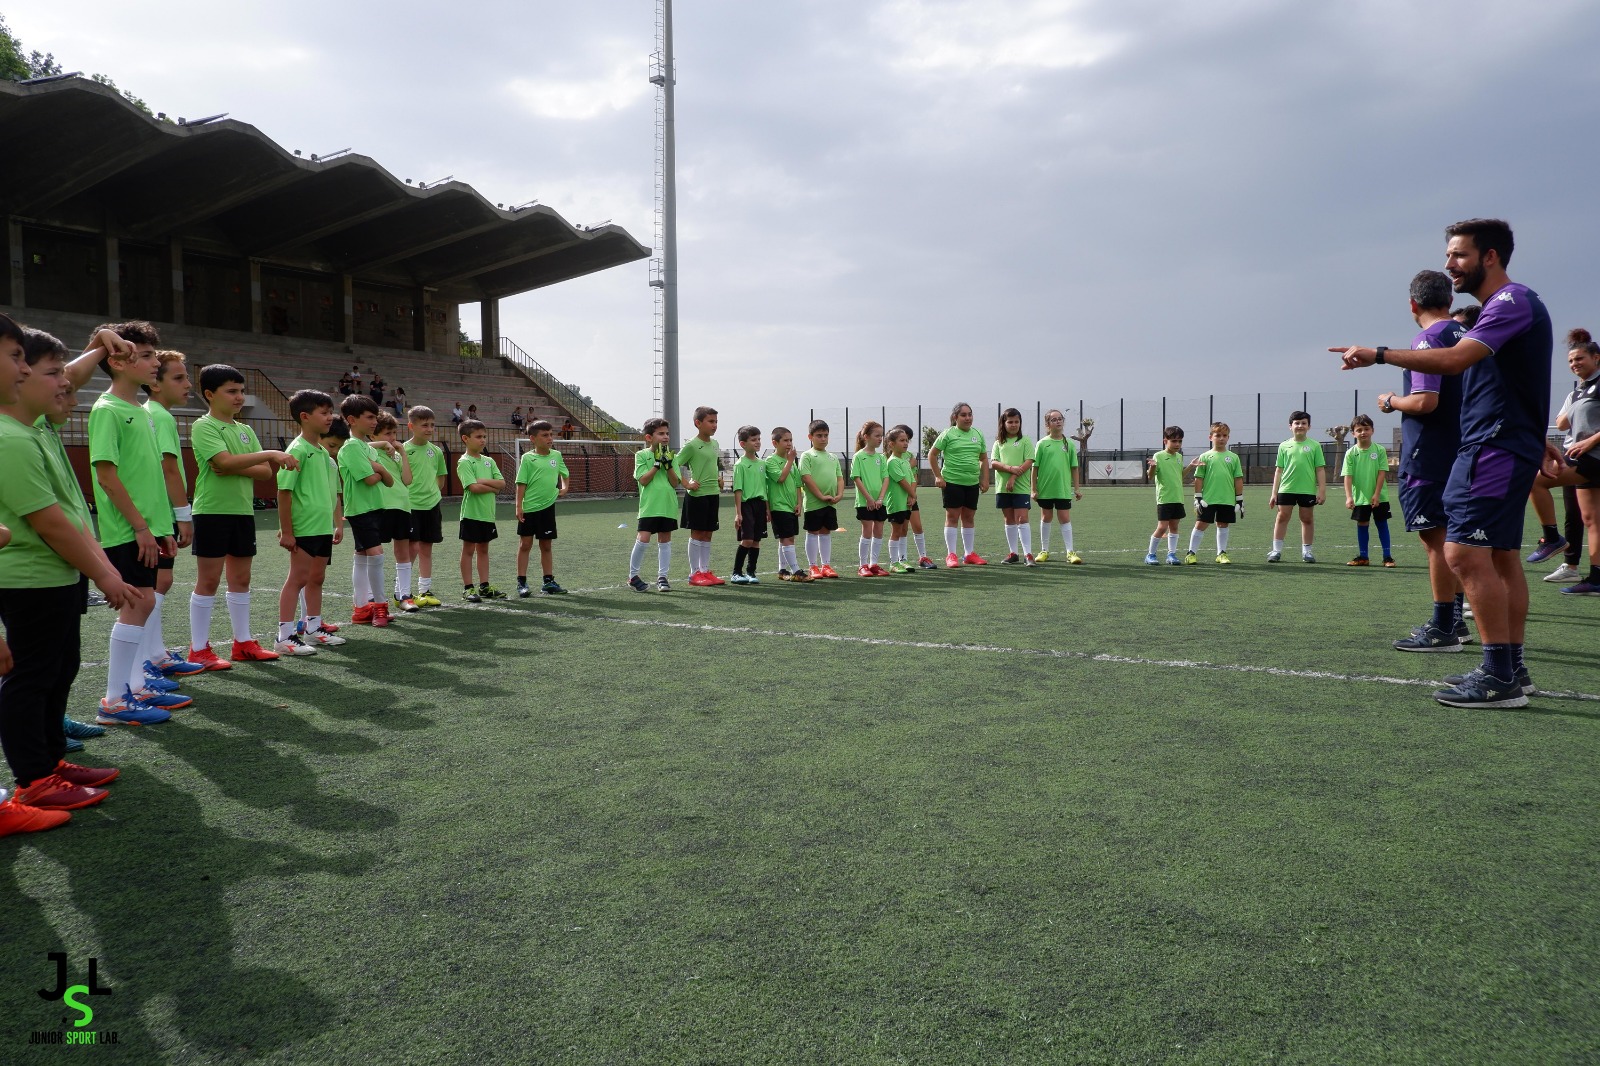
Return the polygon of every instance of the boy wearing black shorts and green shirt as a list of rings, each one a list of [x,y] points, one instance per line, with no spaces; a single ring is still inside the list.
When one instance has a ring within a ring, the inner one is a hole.
[[[675,469],[676,457],[669,446],[670,426],[665,419],[651,418],[642,426],[647,446],[636,454],[634,476],[640,491],[636,540],[631,549],[629,587],[638,592],[648,592],[650,587],[640,578],[640,570],[647,545],[654,534],[658,539],[658,577],[655,588],[661,592],[672,591],[668,578],[671,559],[671,533],[678,528],[678,479]]]
[[[719,448],[713,436],[718,426],[718,412],[713,408],[701,406],[695,410],[693,419],[698,435],[683,444],[675,460],[685,492],[681,512],[681,525],[691,533],[688,549],[690,571],[689,584],[697,587],[722,585],[727,583],[713,573],[711,567],[711,536],[719,527],[720,484],[719,475]]]
[[[811,447],[800,457],[799,468],[804,495],[803,525],[806,532],[806,555],[812,579],[839,577],[831,566],[831,535],[838,526],[836,505],[843,497],[841,461],[827,450],[831,429],[824,420],[814,420],[807,429]]]
[[[193,508],[195,533],[192,551],[197,563],[196,583],[190,602],[191,642],[190,660],[208,665],[218,658],[210,647],[209,634],[216,592],[226,572],[228,590],[225,596],[233,637],[231,662],[276,660],[278,653],[261,647],[250,631],[250,580],[256,548],[253,481],[273,478],[280,467],[294,469],[299,463],[285,452],[262,449],[253,428],[237,419],[246,399],[244,375],[231,365],[215,364],[203,367],[199,379],[201,394],[210,411],[191,424],[190,439],[197,467]]]
[[[146,387],[147,397],[144,405],[154,423],[169,498],[185,511],[175,522],[176,547],[181,549],[192,545],[192,508],[183,506],[189,501],[187,478],[183,463],[181,436],[171,409],[187,403],[192,389],[183,353],[159,349],[157,379],[154,388]],[[175,555],[162,555],[159,563],[153,608],[145,628],[145,642],[136,671],[140,681],[152,673],[176,677],[205,672],[205,666],[187,661],[187,649],[181,657],[170,652],[164,639],[164,601],[174,582]]]
[[[1291,510],[1298,507],[1302,533],[1302,557],[1304,562],[1313,564],[1314,507],[1325,502],[1326,482],[1326,461],[1320,443],[1308,439],[1310,416],[1306,411],[1293,411],[1290,416],[1292,437],[1280,444],[1276,458],[1270,506],[1276,509],[1272,546],[1266,561],[1274,563],[1280,561]]]
[[[475,418],[461,422],[460,433],[465,453],[457,461],[457,474],[463,490],[459,536],[462,542],[460,569],[466,601],[476,603],[505,596],[489,583],[489,543],[498,536],[495,520],[496,494],[504,489],[505,483],[497,462],[483,453],[487,443],[486,425]],[[471,580],[471,566],[476,556],[479,584],[475,590]]]
[[[376,420],[373,444],[375,456],[392,478],[382,485],[383,506],[389,541],[394,545],[395,573],[393,606],[404,613],[415,613],[419,607],[410,594],[412,565],[411,545],[414,535],[409,486],[413,478],[408,457],[398,438],[398,420],[389,412],[380,410]],[[377,598],[382,599],[382,586],[373,591]]]
[[[554,427],[548,420],[538,419],[529,424],[527,430],[532,447],[521,458],[516,479],[515,510],[520,540],[517,557],[518,597],[525,598],[532,594],[526,580],[533,539],[538,539],[542,571],[541,595],[563,594],[567,591],[557,583],[553,571],[553,543],[558,537],[555,508],[556,501],[568,493],[570,474],[561,453],[553,449]]]
[[[758,456],[760,445],[760,429],[747,425],[738,430],[738,441],[743,452],[735,467],[733,481],[736,533],[739,544],[731,580],[734,584],[759,584],[757,570],[761,540],[766,539],[768,526],[767,481],[767,466]]]
[[[1169,565],[1179,565],[1180,561],[1176,551],[1179,532],[1179,522],[1187,515],[1182,500],[1182,475],[1183,469],[1182,446],[1185,432],[1179,426],[1167,426],[1163,433],[1164,449],[1147,460],[1147,466],[1157,487],[1157,525],[1150,539],[1149,550],[1144,560],[1147,565],[1159,565],[1158,548],[1164,536],[1168,545],[1166,561]]]
[[[393,481],[392,475],[379,461],[372,441],[377,427],[378,405],[367,396],[351,395],[341,401],[340,410],[350,435],[338,449],[337,459],[343,495],[343,512],[354,543],[352,570],[353,604],[351,623],[386,627],[390,622],[387,600],[383,595],[383,544],[387,543],[391,526],[384,510],[383,485]]]
[[[434,442],[435,414],[429,407],[419,405],[408,410],[407,417],[412,436],[404,446],[413,473],[409,488],[412,517],[412,555],[418,574],[416,604],[420,607],[435,607],[443,605],[432,589],[432,546],[442,542],[442,490],[448,471],[444,450]]]
[[[1391,568],[1397,565],[1392,557],[1388,521],[1391,516],[1391,508],[1387,498],[1388,455],[1383,446],[1373,442],[1374,425],[1370,416],[1359,414],[1352,419],[1351,429],[1356,443],[1344,455],[1341,471],[1345,489],[1346,507],[1358,525],[1358,553],[1348,566],[1369,566],[1370,522],[1377,521],[1383,557],[1383,566]]]
[[[342,540],[342,516],[339,505],[337,466],[321,443],[334,418],[332,396],[316,390],[299,390],[289,400],[289,411],[302,430],[286,451],[298,465],[277,472],[279,530],[278,545],[290,553],[289,573],[280,594],[278,635],[273,649],[280,655],[313,655],[319,647],[343,645],[346,640],[324,625],[322,617],[322,591],[333,545]],[[305,633],[298,633],[299,603],[303,595],[305,603]]]
[[[1205,529],[1213,522],[1217,525],[1217,549],[1216,562],[1220,565],[1231,565],[1227,553],[1230,525],[1243,517],[1244,501],[1242,490],[1244,481],[1242,466],[1236,454],[1227,449],[1232,429],[1224,422],[1214,422],[1210,428],[1211,449],[1203,453],[1196,461],[1194,471],[1194,487],[1197,521],[1192,531],[1184,563],[1191,566],[1197,563],[1196,553],[1202,541]]]
[[[779,546],[779,579],[783,581],[809,582],[809,572],[798,564],[794,542],[799,533],[800,519],[798,456],[794,450],[792,432],[783,426],[772,430],[771,439],[775,452],[765,460],[768,513],[772,534]]]

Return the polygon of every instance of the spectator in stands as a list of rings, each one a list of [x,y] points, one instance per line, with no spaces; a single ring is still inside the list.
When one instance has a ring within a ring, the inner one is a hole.
[[[569,416],[564,421],[560,431],[561,438],[564,440],[572,440],[577,428]]]
[[[391,401],[391,406],[397,416],[404,416],[408,408],[408,403],[404,387],[400,387],[396,389]]]
[[[525,423],[522,407],[519,405],[514,408],[510,418],[511,425],[519,431],[524,427]]]
[[[466,417],[470,420],[479,420],[478,408],[475,404],[469,404]]]
[[[349,395],[353,393],[354,387],[354,383],[350,372],[345,372],[338,381],[337,390],[340,395]]]
[[[360,369],[358,365],[353,365],[349,376],[352,380],[353,389],[355,393],[360,393],[362,388],[362,377]]]
[[[451,419],[453,425],[459,426],[463,421],[465,417],[459,401],[456,401],[453,407]]]
[[[383,405],[386,388],[386,382],[375,372],[372,376],[369,388],[369,396],[381,409]]]

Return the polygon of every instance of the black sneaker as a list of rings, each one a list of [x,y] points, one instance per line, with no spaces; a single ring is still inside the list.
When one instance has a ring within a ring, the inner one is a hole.
[[[628,586],[636,592],[648,592],[651,587],[637,575],[632,575],[628,581]]]
[[[567,590],[552,579],[543,583],[540,589],[541,595],[562,595],[567,594]]]
[[[1440,652],[1447,653],[1463,651],[1462,641],[1453,633],[1447,633],[1428,623],[1416,628],[1409,637],[1393,642],[1393,648],[1403,652]]]
[[[464,601],[471,603],[482,603],[482,598],[476,589],[471,588],[464,590]]]
[[[1472,709],[1518,708],[1528,705],[1528,697],[1518,682],[1498,679],[1479,668],[1466,674],[1459,683],[1435,692],[1434,697],[1441,705]]]
[[[531,590],[527,584],[519,584],[517,588],[517,596],[520,598],[527,598],[531,596]]]
[[[1002,564],[1007,565],[1018,565],[1021,561],[1017,553],[1011,552],[1002,560]]]
[[[666,577],[662,576],[657,578],[656,587],[657,592],[668,592],[672,591],[669,581]]]
[[[1518,672],[1517,681],[1524,695],[1536,695],[1537,689],[1528,671],[1525,667]],[[1455,687],[1462,684],[1475,674],[1480,674],[1484,672],[1480,666],[1465,674],[1449,675],[1443,678],[1444,685]]]

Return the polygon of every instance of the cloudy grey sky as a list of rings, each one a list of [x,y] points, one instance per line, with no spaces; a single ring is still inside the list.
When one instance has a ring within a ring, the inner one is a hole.
[[[1272,0],[679,0],[677,17],[683,403],[719,406],[724,425],[802,423],[808,410],[925,404],[931,420],[954,399],[973,401],[986,429],[995,402],[1070,406],[1173,396],[1173,417],[1204,419],[1176,398],[1269,391],[1266,437],[1276,440],[1292,394],[1324,392],[1317,427],[1348,419],[1350,390],[1397,387],[1398,371],[1337,372],[1329,343],[1408,343],[1405,286],[1416,269],[1442,266],[1442,226],[1463,216],[1498,215],[1513,221],[1519,243],[1510,274],[1543,294],[1559,329],[1600,326],[1594,263],[1600,9],[1590,0],[1349,0],[1341,5]],[[2,9],[25,46],[54,52],[67,68],[103,72],[168,114],[227,112],[307,154],[353,146],[404,178],[467,180],[495,202],[542,200],[579,224],[611,219],[652,242],[653,96],[646,79],[655,10],[650,0],[339,4],[14,0]],[[619,416],[637,423],[651,407],[652,306],[643,262],[507,302],[504,332]],[[1253,437],[1253,400],[1224,404],[1239,437]]]

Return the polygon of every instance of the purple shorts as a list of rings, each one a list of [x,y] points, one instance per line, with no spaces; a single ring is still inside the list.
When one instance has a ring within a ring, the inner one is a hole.
[[[1457,456],[1444,491],[1443,501],[1447,516],[1447,541],[1499,550],[1515,551],[1521,548],[1525,512],[1529,494],[1538,471],[1538,463],[1517,456],[1493,445],[1486,444],[1463,449]]]

